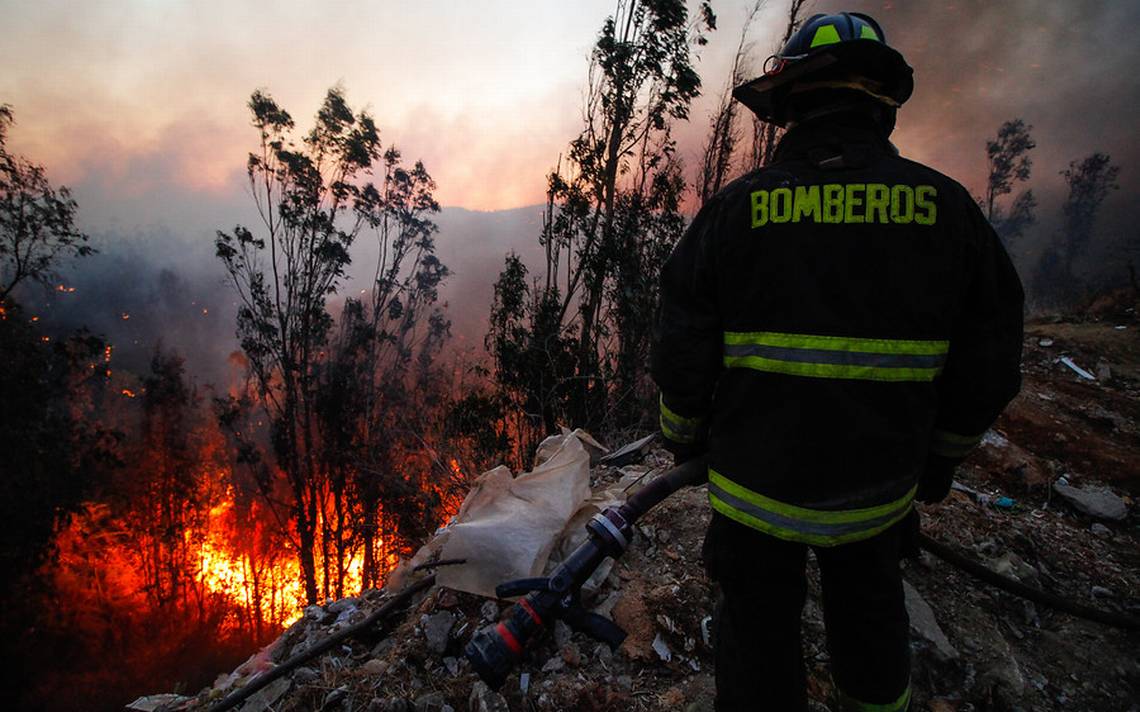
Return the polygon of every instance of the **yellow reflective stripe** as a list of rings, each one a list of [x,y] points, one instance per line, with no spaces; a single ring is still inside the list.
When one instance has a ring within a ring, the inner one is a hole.
[[[772,499],[748,489],[732,481],[710,468],[708,481],[732,495],[766,510],[800,521],[833,524],[853,523],[874,519],[891,514],[901,507],[905,508],[913,499],[917,487],[908,491],[903,497],[888,503],[872,507],[848,510],[815,510],[785,503]]]
[[[963,435],[939,429],[935,429],[932,434],[930,448],[933,453],[944,457],[955,458],[965,457],[975,447],[979,444],[984,436],[984,433],[973,435]]]
[[[912,691],[909,683],[903,692],[894,702],[883,704],[866,703],[859,700],[846,693],[842,693],[842,697],[844,697],[848,707],[859,712],[904,712],[908,709]]]
[[[773,332],[725,332],[724,364],[727,368],[738,367],[806,377],[886,381],[932,381],[940,372],[949,350],[949,341],[868,338]]]
[[[753,344],[792,348],[805,348],[825,350],[890,354],[929,355],[945,355],[949,349],[949,340],[909,340],[816,335],[773,332],[725,332],[725,344],[749,345]]]
[[[813,48],[817,46],[839,43],[841,39],[836,27],[830,23],[819,27],[814,34],[810,47]]]
[[[860,39],[869,39],[877,41],[881,41],[880,39],[873,29],[873,28],[865,24],[861,24],[860,35]]]
[[[723,515],[743,525],[781,539],[817,546],[835,546],[852,543],[870,538],[879,534],[902,520],[910,510],[909,506],[889,521],[870,528],[834,535],[806,533],[792,527],[779,526],[734,507],[718,498],[714,493],[710,492],[709,497],[712,508]]]
[[[678,415],[666,406],[663,395],[659,397],[660,425],[662,432],[668,439],[681,444],[692,444],[696,441],[703,423],[703,418],[688,418]]]

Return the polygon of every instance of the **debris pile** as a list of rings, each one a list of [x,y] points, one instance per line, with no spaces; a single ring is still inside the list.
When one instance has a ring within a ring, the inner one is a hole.
[[[584,591],[584,604],[620,624],[629,636],[616,652],[559,622],[533,646],[500,691],[490,690],[472,671],[462,651],[476,630],[499,619],[510,604],[434,583],[377,623],[268,684],[236,708],[247,712],[307,710],[390,712],[501,712],[527,710],[680,710],[695,712],[713,709],[712,639],[715,592],[700,563],[700,549],[709,516],[705,488],[690,488],[666,500],[637,524],[634,544]],[[1024,390],[959,473],[957,486],[944,504],[921,507],[925,533],[1004,576],[1102,610],[1140,616],[1140,520],[1134,498],[1140,494],[1140,327],[1132,310],[1127,321],[1033,323],[1027,331]],[[914,651],[914,709],[959,712],[990,710],[1140,710],[1140,634],[1078,619],[993,588],[925,553],[903,564]],[[402,588],[452,567],[429,568],[399,576],[387,589],[310,608],[278,640],[192,698],[160,694],[134,701],[131,710],[206,710],[328,637],[376,612]],[[551,549],[552,562],[576,543],[584,511],[667,469],[672,458],[645,441],[609,460],[593,452],[588,477],[590,495]],[[810,596],[804,612],[804,647],[814,711],[837,710],[828,669],[817,571],[810,565]],[[442,559],[447,547],[425,550]]]

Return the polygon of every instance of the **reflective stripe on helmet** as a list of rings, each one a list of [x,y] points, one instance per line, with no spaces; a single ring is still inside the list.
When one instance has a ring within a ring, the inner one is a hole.
[[[838,43],[842,41],[837,28],[831,24],[826,24],[818,27],[813,36],[810,46],[812,48],[819,46]]]
[[[881,381],[932,381],[940,372],[949,349],[949,342],[944,340],[918,340],[876,339],[767,332],[725,332],[724,363],[727,368],[749,368],[761,371],[806,377]]]
[[[910,511],[916,490],[916,485],[898,499],[877,506],[846,510],[816,510],[780,502],[743,487],[710,468],[708,488],[710,503],[714,510],[744,525],[782,539],[823,546],[831,546],[863,540],[880,533],[902,519]]]

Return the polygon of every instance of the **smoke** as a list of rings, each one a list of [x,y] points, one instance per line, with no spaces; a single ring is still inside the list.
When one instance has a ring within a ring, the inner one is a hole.
[[[1119,280],[1126,272],[1119,255],[1127,240],[1137,249],[1135,225],[1140,215],[1135,197],[1140,189],[1140,141],[1135,140],[1135,117],[1140,109],[1140,43],[1131,40],[1131,31],[1140,21],[1140,5],[1109,0],[988,2],[984,0],[949,0],[943,3],[851,0],[825,0],[808,7],[808,14],[853,11],[869,13],[883,25],[888,43],[900,50],[915,70],[915,94],[900,111],[894,141],[903,155],[931,166],[963,183],[976,196],[983,192],[987,172],[985,143],[1005,120],[1021,118],[1032,125],[1037,148],[1030,154],[1035,165],[1028,186],[1038,198],[1038,224],[1011,248],[1025,278],[1030,274],[1043,247],[1059,237],[1061,207],[1068,189],[1058,172],[1095,151],[1107,152],[1121,169],[1120,188],[1102,205],[1092,251],[1081,267],[1085,273]],[[695,164],[712,105],[726,78],[745,10],[720,6],[721,24],[701,68],[706,94],[693,110],[694,124],[679,131],[685,155]],[[773,51],[785,24],[787,2],[767,3],[752,32],[756,64]]]

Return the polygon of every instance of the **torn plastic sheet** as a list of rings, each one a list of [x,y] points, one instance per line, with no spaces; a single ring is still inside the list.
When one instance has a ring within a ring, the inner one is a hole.
[[[590,495],[589,482],[590,452],[576,433],[565,433],[545,439],[539,448],[539,464],[531,471],[513,478],[509,469],[500,465],[477,478],[454,520],[420,550],[411,562],[412,566],[434,559],[466,559],[466,564],[441,568],[436,575],[438,583],[449,588],[495,598],[495,586],[509,580],[542,575],[550,553],[568,521]]]

